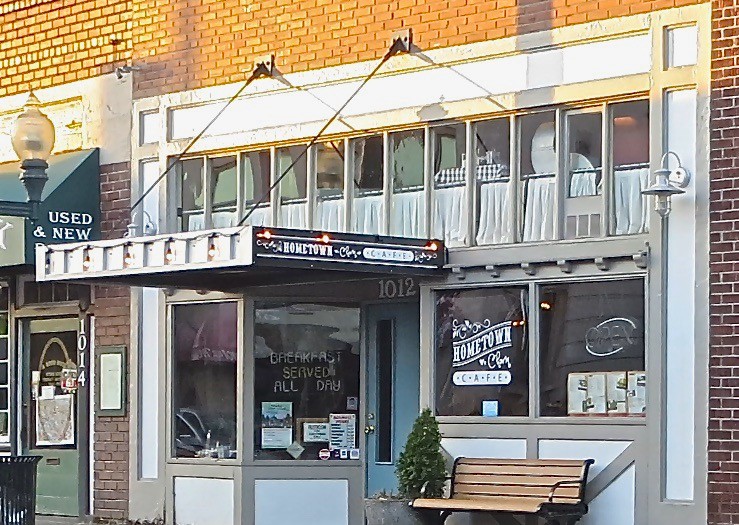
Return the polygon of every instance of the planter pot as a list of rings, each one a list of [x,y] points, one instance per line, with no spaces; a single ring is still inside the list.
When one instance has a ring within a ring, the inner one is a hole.
[[[380,499],[365,499],[365,513],[367,525],[425,525],[422,515],[417,511],[411,508],[408,500]]]

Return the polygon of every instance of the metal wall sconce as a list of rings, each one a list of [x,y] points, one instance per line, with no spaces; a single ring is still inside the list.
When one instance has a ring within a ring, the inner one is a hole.
[[[671,210],[671,200],[674,195],[683,194],[690,181],[690,173],[684,168],[678,155],[672,151],[668,151],[662,156],[659,169],[655,170],[655,183],[642,191],[642,195],[650,195],[655,196],[655,209],[659,215],[663,218],[667,217]],[[678,167],[671,170],[667,165],[667,160],[670,155],[674,156],[678,163]]]

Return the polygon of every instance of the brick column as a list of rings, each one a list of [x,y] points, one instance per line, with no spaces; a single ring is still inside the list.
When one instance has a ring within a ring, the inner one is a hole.
[[[713,525],[727,525],[739,523],[739,162],[739,130],[737,123],[739,96],[739,48],[736,44],[739,28],[737,0],[713,0],[712,5],[712,32],[711,139],[710,179],[711,201],[710,218],[711,264],[710,324],[711,328],[708,466],[708,524]]]
[[[129,420],[128,415],[121,417],[106,417],[96,416],[94,440],[94,516],[98,518],[122,519],[128,516]],[[120,345],[130,348],[130,292],[128,287],[95,287],[95,303],[93,311],[96,331],[95,344],[98,351],[101,346]],[[101,227],[104,238],[119,238],[125,233],[130,214],[130,163],[120,163],[101,167]]]

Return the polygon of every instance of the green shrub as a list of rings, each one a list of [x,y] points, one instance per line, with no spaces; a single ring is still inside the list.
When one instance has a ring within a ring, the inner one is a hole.
[[[421,497],[421,490],[424,485],[426,486],[423,497],[437,498],[442,496],[446,477],[446,471],[444,459],[441,453],[441,436],[437,421],[429,409],[424,409],[415,422],[412,430],[409,435],[404,449],[400,455],[396,470],[399,483],[399,492],[402,497],[410,499]]]

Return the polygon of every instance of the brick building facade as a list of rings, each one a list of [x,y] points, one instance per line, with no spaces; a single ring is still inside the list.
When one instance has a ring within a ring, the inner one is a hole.
[[[137,69],[123,77],[131,96],[117,112],[131,114],[130,137],[116,137],[126,144],[129,157],[101,166],[102,229],[106,238],[121,237],[130,219],[130,197],[143,191],[141,161],[159,156],[158,150],[147,150],[134,159],[128,143],[139,146],[142,126],[133,103],[140,101],[143,107],[154,99],[180,96],[194,104],[207,89],[229,86],[213,97],[226,99],[246,77],[259,57],[275,52],[278,73],[287,77],[378,60],[386,51],[389,37],[396,30],[412,28],[416,50],[424,55],[448,48],[465,48],[448,61],[460,64],[475,46],[506,39],[504,54],[554,45],[568,27],[590,23],[580,36],[599,40],[598,28],[612,19],[648,17],[655,13],[708,4],[692,0],[567,0],[389,0],[332,2],[328,0],[186,1],[157,2],[148,0],[58,2],[46,0],[0,1],[0,114],[18,109],[18,95],[32,89],[51,92],[62,85],[103,76],[113,78],[116,67],[131,64]],[[708,489],[708,524],[717,525],[737,521],[736,419],[737,399],[734,332],[735,233],[734,184],[735,71],[736,0],[711,1],[711,113],[710,117],[711,243],[711,330]],[[128,417],[99,417],[95,421],[94,466],[94,515],[105,518],[140,517],[129,508],[132,475],[137,476],[129,459],[137,455],[130,444],[141,439]],[[130,323],[133,315],[129,292],[126,288],[100,287],[95,289],[96,344],[137,347],[132,338],[142,337]],[[315,83],[331,82],[333,69]],[[354,78],[362,75],[350,71],[335,74]],[[604,94],[601,99],[618,98],[625,94]],[[615,28],[604,39],[620,35]],[[223,149],[214,139],[212,150]],[[165,500],[165,489],[155,495]],[[469,114],[487,113],[473,109]]]
[[[714,1],[712,5],[712,36],[711,91],[712,95],[711,122],[711,328],[709,458],[709,498],[708,503],[709,523],[719,525],[734,523],[739,519],[737,492],[739,488],[739,465],[736,451],[739,434],[739,376],[737,372],[737,286],[737,202],[735,198],[737,185],[737,105],[738,97],[736,36],[739,32],[737,21],[739,6],[734,1]]]

